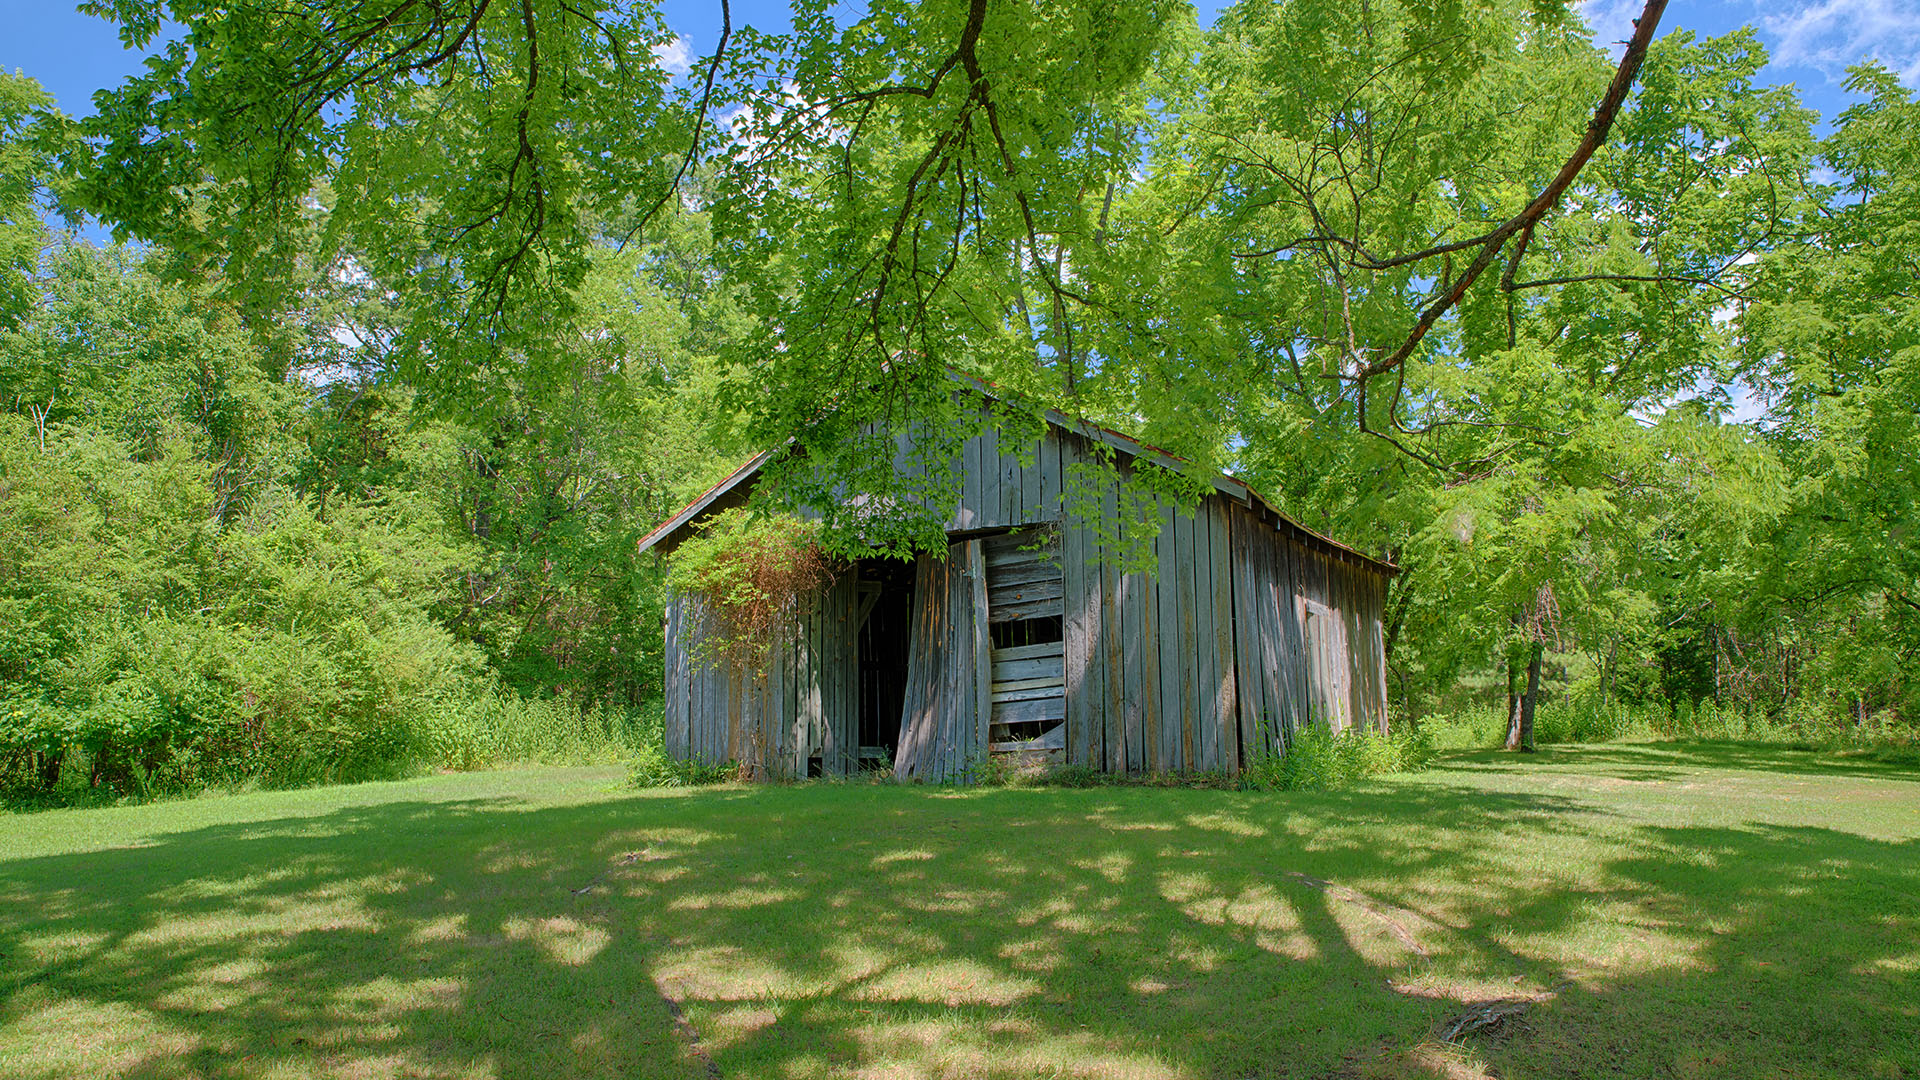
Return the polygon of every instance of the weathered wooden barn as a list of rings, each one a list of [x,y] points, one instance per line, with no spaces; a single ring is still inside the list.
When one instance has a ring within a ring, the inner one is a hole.
[[[967,441],[955,466],[963,482],[944,554],[923,555],[913,564],[875,557],[847,566],[818,594],[803,598],[769,655],[754,669],[696,648],[708,620],[698,596],[676,596],[666,608],[665,738],[670,755],[714,762],[737,761],[769,777],[839,776],[889,766],[900,779],[963,780],[991,755],[1125,772],[1240,769],[1263,753],[1282,752],[1308,723],[1335,730],[1386,726],[1382,614],[1387,582],[1397,569],[1305,528],[1235,478],[1216,476],[1209,494],[1185,512],[1159,504],[1152,573],[1125,567],[1119,540],[1124,481],[1136,461],[1179,467],[1182,463],[1121,435],[1052,413],[1038,440],[1013,446],[991,428]],[[709,515],[744,501],[771,456],[762,454],[639,542],[667,554]],[[1103,475],[1096,516],[1062,509],[1088,506],[1087,475]],[[1098,457],[1118,464],[1099,473],[1074,467]]]

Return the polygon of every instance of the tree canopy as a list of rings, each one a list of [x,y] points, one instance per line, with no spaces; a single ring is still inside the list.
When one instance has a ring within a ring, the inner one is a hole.
[[[1707,40],[1664,27],[1653,0],[1620,56],[1596,47],[1577,7],[1555,0],[1243,0],[1207,26],[1172,0],[877,0],[856,12],[803,0],[783,27],[737,25],[724,1],[714,50],[677,77],[658,60],[675,35],[645,0],[303,0],[295,4],[96,0],[132,45],[158,45],[145,73],[100,96],[95,117],[70,122],[28,78],[0,76],[0,404],[13,414],[6,459],[45,507],[114,490],[79,532],[11,502],[53,546],[162,528],[139,477],[186,468],[215,553],[238,531],[348,529],[373,551],[398,534],[434,537],[389,626],[427,627],[518,688],[642,698],[659,570],[632,557],[632,539],[748,452],[796,441],[808,463],[766,484],[766,499],[827,502],[835,484],[893,495],[892,439],[907,430],[935,465],[980,421],[955,404],[954,370],[994,383],[1010,426],[1051,407],[1123,428],[1192,462],[1188,474],[1140,474],[1171,497],[1210,469],[1234,470],[1315,526],[1399,562],[1387,634],[1400,705],[1415,714],[1545,663],[1557,691],[1609,702],[1729,700],[1767,711],[1910,719],[1919,703],[1920,564],[1911,527],[1920,498],[1914,271],[1920,257],[1920,105],[1886,68],[1854,69],[1855,107],[1822,122],[1789,87],[1763,85],[1764,48],[1750,29]],[[127,578],[41,593],[7,691],[82,707],[107,683],[27,682],[25,656],[92,656],[76,628],[94,590],[149,596]],[[906,551],[935,539],[937,514],[848,528],[828,515],[828,542]],[[42,221],[51,210],[97,215],[140,251],[83,254]],[[213,611],[205,591],[143,611]]]

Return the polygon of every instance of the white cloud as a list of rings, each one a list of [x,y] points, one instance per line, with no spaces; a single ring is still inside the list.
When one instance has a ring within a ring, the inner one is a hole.
[[[1758,3],[1760,29],[1768,36],[1774,62],[1783,66],[1803,66],[1818,70],[1837,80],[1848,66],[1871,58],[1883,62],[1910,86],[1920,82],[1920,0],[1820,0],[1810,4]]]
[[[656,63],[670,74],[678,76],[688,74],[691,70],[691,63],[693,58],[691,41],[684,36],[677,35],[670,41],[656,45],[653,50]]]
[[[1625,42],[1633,36],[1635,18],[1645,8],[1644,0],[1582,0],[1578,5],[1578,12],[1591,28],[1595,44],[1606,50],[1617,59],[1624,51]]]

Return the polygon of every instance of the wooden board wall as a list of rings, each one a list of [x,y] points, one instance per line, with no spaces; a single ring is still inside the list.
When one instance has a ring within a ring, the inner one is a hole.
[[[665,750],[674,757],[716,763],[739,762],[774,779],[806,775],[815,756],[826,775],[851,775],[858,768],[857,593],[851,573],[846,573],[819,594],[803,598],[758,665],[740,659],[708,655],[696,645],[708,632],[710,617],[697,596],[673,597],[666,608]]]
[[[1285,752],[1297,732],[1310,722],[1337,732],[1360,726],[1383,731],[1387,720],[1382,625],[1385,579],[1380,573],[1349,559],[1294,542],[1250,507],[1231,507],[1236,624],[1235,655],[1243,675],[1238,721],[1250,755]]]
[[[966,540],[951,544],[945,556],[921,555],[916,564],[915,601],[902,728],[893,766],[896,780],[939,782],[959,780],[985,755],[991,703],[982,672],[988,662],[986,580],[981,541]]]
[[[1336,552],[1254,507],[1214,493],[1186,513],[1156,502],[1141,508],[1160,522],[1157,535],[1138,552],[1123,539],[1122,522],[1135,515],[1127,460],[1097,470],[1095,449],[1081,436],[1051,427],[1028,443],[988,431],[969,439],[960,451],[961,493],[946,527],[958,536],[946,558],[921,559],[919,596],[938,596],[946,614],[924,627],[915,611],[916,657],[922,632],[945,643],[942,663],[912,677],[902,729],[930,723],[910,754],[904,737],[895,768],[924,780],[958,778],[985,750],[990,713],[990,645],[972,612],[985,609],[983,577],[968,575],[979,537],[1021,525],[1052,521],[1058,525],[1065,628],[1066,761],[1111,772],[1237,770],[1263,752],[1281,752],[1308,720],[1384,727],[1386,698],[1381,623],[1386,578],[1378,569]],[[702,669],[689,652],[701,619],[697,601],[677,600],[667,608],[667,738],[669,753],[712,761],[748,760],[773,776],[804,775],[809,757],[819,755],[831,776],[857,769],[857,595],[849,579],[802,609],[765,676]],[[1304,600],[1319,606],[1340,632],[1314,635],[1325,646],[1315,651],[1302,616]],[[1142,556],[1153,572],[1122,564],[1129,553]]]

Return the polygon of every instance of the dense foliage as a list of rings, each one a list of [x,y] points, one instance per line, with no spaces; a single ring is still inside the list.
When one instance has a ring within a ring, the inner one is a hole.
[[[1208,468],[1232,468],[1310,523],[1402,564],[1388,603],[1391,681],[1402,716],[1508,702],[1516,741],[1541,696],[1599,714],[1733,709],[1769,723],[1896,731],[1920,718],[1920,413],[1920,103],[1883,67],[1854,71],[1855,106],[1822,122],[1787,88],[1757,82],[1766,55],[1754,34],[1656,36],[1657,0],[1621,59],[1596,49],[1576,8],[1552,1],[1245,0],[1204,29],[1181,3],[984,0],[869,4],[858,17],[802,0],[787,34],[734,26],[680,79],[654,61],[672,34],[645,0],[532,0],[517,6],[314,0],[296,14],[271,4],[112,0],[93,5],[144,44],[169,17],[185,29],[86,123],[66,122],[28,79],[0,75],[0,694],[7,768],[43,782],[79,768],[102,785],[377,771],[420,756],[426,717],[499,695],[633,706],[658,686],[661,572],[633,542],[749,451],[795,443],[753,513],[819,503],[821,551],[907,550],[934,540],[948,453],[980,420],[955,404],[953,368],[993,380],[1020,426],[1048,406],[1131,430]],[[53,211],[96,213],[142,250],[96,252],[44,232]],[[902,482],[893,465],[904,433],[929,465]],[[688,572],[735,570],[714,541]]]
[[[31,304],[0,345],[0,587],[0,783],[13,788],[153,792],[204,785],[383,776],[425,765],[472,767],[500,761],[607,757],[659,739],[642,720],[659,671],[658,569],[633,554],[637,535],[723,464],[730,437],[686,314],[632,302],[662,296],[679,271],[670,252],[603,262],[589,280],[604,296],[605,331],[579,350],[572,387],[475,423],[434,417],[364,354],[362,369],[306,367],[275,377],[270,351],[212,288],[163,279],[155,257],[62,244],[48,248]],[[376,336],[364,323],[342,320],[331,333]]]

